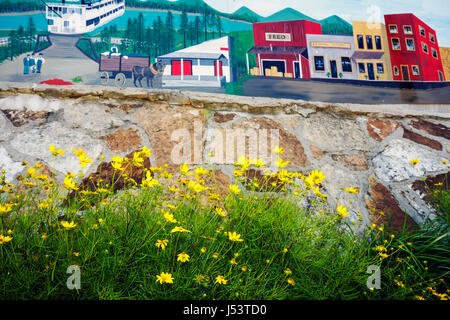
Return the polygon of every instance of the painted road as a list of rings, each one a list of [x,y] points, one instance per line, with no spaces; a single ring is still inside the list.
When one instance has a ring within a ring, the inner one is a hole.
[[[280,98],[327,102],[334,103],[378,104],[450,104],[450,87],[424,90],[384,88],[380,88],[354,85],[303,80],[288,80],[258,77],[249,80],[244,83],[243,95],[248,96]]]

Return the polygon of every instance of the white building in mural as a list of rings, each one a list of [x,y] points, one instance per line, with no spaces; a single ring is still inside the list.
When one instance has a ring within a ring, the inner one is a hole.
[[[232,45],[232,38],[227,36],[218,39],[206,41],[200,44],[157,57],[158,61],[164,61],[167,65],[164,72],[163,79],[163,86],[168,87],[198,86],[201,87],[219,87],[227,83],[232,81],[232,77],[230,53]]]

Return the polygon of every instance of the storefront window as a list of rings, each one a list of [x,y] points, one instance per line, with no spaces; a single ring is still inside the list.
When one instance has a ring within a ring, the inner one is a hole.
[[[375,36],[375,42],[377,51],[378,50],[382,50],[382,48],[381,37],[379,36]]]
[[[415,51],[414,39],[407,38],[406,41],[407,50],[410,51]]]
[[[366,35],[367,49],[369,50],[373,50],[373,45],[372,36],[368,35],[367,37]]]
[[[360,49],[364,49],[364,39],[363,35],[357,35],[358,47]]]
[[[400,41],[398,38],[393,38],[391,39],[392,43],[392,46],[393,50],[401,50]]]
[[[412,67],[412,71],[413,75],[420,75],[419,69],[418,66],[414,65]]]
[[[363,73],[367,72],[365,70],[365,64],[363,63],[358,63],[359,73]]]
[[[315,71],[325,71],[324,58],[323,56],[316,56],[314,57]]]
[[[352,72],[352,68],[351,59],[348,57],[341,57],[342,69],[343,72]]]
[[[381,63],[377,63],[377,73],[380,74],[384,74],[384,65]]]

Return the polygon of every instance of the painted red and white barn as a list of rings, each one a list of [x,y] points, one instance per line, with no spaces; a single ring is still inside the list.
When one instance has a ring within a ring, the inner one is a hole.
[[[219,87],[227,83],[232,81],[230,52],[232,43],[232,38],[227,36],[218,39],[206,41],[200,44],[186,48],[167,54],[157,57],[158,61],[162,61],[167,64],[163,76],[163,87],[182,87],[187,86],[210,87]]]
[[[298,20],[294,21],[288,21],[264,23],[257,23],[253,24],[254,41],[255,45],[248,53],[256,54],[257,68],[252,70],[251,74],[257,75],[299,78],[310,78],[310,71],[307,47],[307,34],[322,34],[321,24],[305,20]],[[247,56],[247,66],[249,70],[248,61]]]

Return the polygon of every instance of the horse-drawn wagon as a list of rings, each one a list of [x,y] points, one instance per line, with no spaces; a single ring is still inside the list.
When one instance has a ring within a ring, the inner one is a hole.
[[[107,84],[110,79],[114,79],[114,84],[119,87],[124,87],[127,78],[131,78],[136,87],[136,79],[141,83],[142,78],[147,77],[147,86],[150,77],[153,87],[153,79],[158,75],[162,76],[165,65],[163,66],[158,63],[154,64],[150,64],[150,58],[147,56],[139,54],[134,54],[124,55],[116,53],[111,54],[101,54],[99,65],[100,78],[102,84]]]

